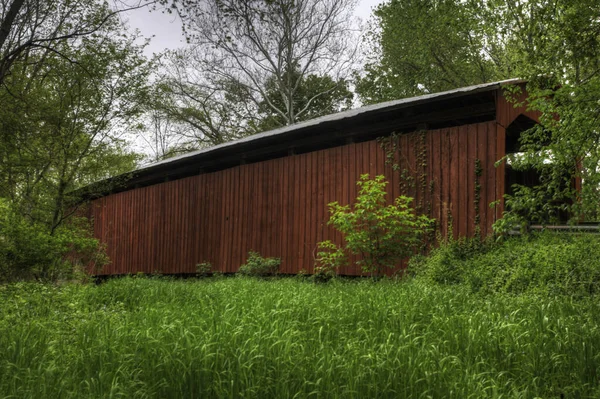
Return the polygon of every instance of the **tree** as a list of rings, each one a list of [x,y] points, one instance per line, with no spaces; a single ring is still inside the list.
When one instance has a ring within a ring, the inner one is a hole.
[[[44,54],[30,53],[27,60],[14,63],[12,73],[5,77],[0,97],[3,106],[0,112],[0,195],[8,199],[30,220],[45,224],[51,233],[55,232],[75,210],[68,208],[70,192],[79,187],[130,169],[135,165],[137,156],[124,149],[124,135],[140,113],[140,101],[145,95],[149,66],[141,53],[143,48],[134,44],[135,38],[122,38],[113,34],[122,26],[116,21],[111,21],[94,35],[83,37],[76,43],[56,43],[57,51]]]
[[[118,13],[138,8],[144,7],[153,2],[143,3],[138,1],[132,5],[119,10],[109,8],[108,3],[100,3],[94,0],[0,0],[0,84],[2,84],[6,76],[10,74],[14,64],[21,60],[29,62],[33,61],[43,64],[47,55],[54,54],[63,57],[69,56],[61,51],[65,45],[77,43],[81,38],[93,35],[106,28],[107,24],[114,19]]]
[[[188,50],[180,50],[166,54],[163,64],[163,70],[154,86],[147,108],[150,114],[161,119],[163,123],[169,124],[172,134],[168,134],[171,144],[165,155],[172,155],[198,148],[221,144],[256,132],[252,121],[258,120],[255,107],[244,86],[231,80],[211,81],[206,80],[204,71],[200,69],[203,63],[197,60],[198,53]],[[158,133],[165,137],[164,132],[153,131],[153,136],[148,140],[156,142]]]
[[[572,223],[587,220],[598,220],[600,197],[600,134],[597,128],[598,123],[600,91],[600,4],[590,0],[576,1],[567,0],[543,1],[530,1],[527,5],[513,5],[515,25],[523,27],[512,38],[514,57],[518,62],[524,77],[528,79],[528,107],[541,112],[540,125],[522,134],[520,156],[511,156],[511,166],[516,169],[535,169],[540,176],[541,184],[531,187],[517,185],[513,188],[514,194],[506,198],[505,222],[496,227],[508,226],[513,222],[536,222],[540,223],[557,222],[560,215],[570,214]],[[577,179],[583,183],[581,190],[577,190],[574,183]]]
[[[374,103],[445,90],[501,79],[509,76],[511,72],[505,61],[504,49],[498,46],[498,42],[503,40],[501,31],[493,32],[482,12],[484,5],[493,3],[476,0],[464,2],[456,0],[391,0],[380,5],[375,9],[372,27],[368,36],[372,51],[362,76],[358,79],[357,90],[364,103]]]
[[[108,4],[91,0],[0,0],[0,131],[0,280],[15,278],[56,278],[71,270],[73,262],[88,265],[90,261],[100,265],[106,261],[98,241],[92,237],[87,223],[80,217],[74,192],[78,188],[134,168],[140,156],[127,149],[126,138],[136,124],[141,111],[141,100],[147,96],[147,80],[151,67],[142,54],[143,46],[135,44],[137,38],[125,34],[125,29],[115,16],[120,11],[109,8]]]
[[[546,222],[553,220],[560,213],[570,212],[574,220],[599,217],[597,205],[600,201],[599,138],[597,129],[598,101],[600,91],[600,3],[592,0],[530,0],[526,1],[506,0],[493,1],[481,0],[412,0],[400,1],[392,0],[377,8],[370,38],[376,49],[356,87],[364,103],[376,102],[506,78],[519,77],[528,80],[528,108],[541,112],[541,125],[521,135],[521,155],[510,157],[512,169],[536,169],[543,183],[535,187],[516,186],[506,202],[508,218],[524,219]],[[577,192],[573,185],[573,178],[583,180],[583,189]]]
[[[147,96],[147,79],[152,67],[142,55],[143,46],[135,45],[136,37],[127,37],[119,21],[109,18],[98,25],[94,32],[69,39],[52,41],[50,45],[40,47],[38,39],[27,41],[19,55],[9,60],[10,68],[5,70],[0,87],[0,213],[0,278],[56,278],[70,269],[71,260],[86,264],[91,260],[104,262],[98,241],[91,237],[88,226],[79,219],[74,193],[77,188],[133,169],[140,157],[127,149],[125,138],[140,116],[142,100]],[[32,15],[24,14],[21,19],[14,19],[5,45],[14,46],[16,32],[29,32]],[[88,2],[84,11],[91,17],[110,14],[104,5]],[[52,2],[24,2],[26,6],[50,7],[59,5]],[[41,24],[49,24],[54,18],[45,14],[38,19]],[[72,28],[75,21],[65,22],[64,30]],[[65,2],[64,6],[85,3],[81,2]],[[22,12],[33,12],[31,8],[24,8]]]
[[[145,142],[145,148],[152,152],[147,158],[151,162],[157,162],[177,155],[180,153],[189,151],[186,146],[184,139],[179,133],[176,125],[165,112],[158,108],[147,109],[144,124],[144,132],[138,136]]]
[[[208,1],[175,3],[183,20],[193,55],[188,54],[186,69],[203,72],[195,82],[202,87],[205,98],[212,96],[218,103],[229,93],[242,97],[252,112],[266,108],[286,125],[302,120],[314,110],[313,105],[331,93],[345,88],[346,78],[352,70],[356,51],[355,34],[351,19],[356,0],[251,0],[242,2],[235,0],[208,0]],[[299,104],[297,99],[308,92],[302,86],[311,80],[311,76],[330,77],[313,86],[314,91]]]
[[[307,120],[349,109],[352,105],[354,95],[349,89],[347,81],[341,80],[335,83],[331,77],[326,75],[322,76],[311,74],[301,79],[297,90],[292,100],[295,108],[305,110],[299,117],[298,115],[297,121]],[[273,104],[279,108],[285,108],[283,100],[279,94],[277,83],[275,78],[271,78],[266,85],[266,91],[267,98],[259,103],[258,111],[260,116],[257,127],[257,131],[263,131],[278,128],[286,125],[286,121],[281,115],[274,111],[270,104]],[[291,74],[300,74],[296,68]],[[328,89],[334,87],[333,91]]]

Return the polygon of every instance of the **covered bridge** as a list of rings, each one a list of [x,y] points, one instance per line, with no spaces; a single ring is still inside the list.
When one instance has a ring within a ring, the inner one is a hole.
[[[472,236],[478,231],[485,235],[492,233],[491,226],[502,214],[502,204],[493,210],[488,204],[501,198],[511,183],[523,182],[532,176],[512,173],[506,165],[495,167],[494,163],[510,151],[516,151],[519,132],[532,126],[537,115],[509,103],[503,93],[503,85],[523,85],[522,81],[513,80],[479,85],[368,106],[300,123],[165,160],[102,183],[111,187],[110,191],[98,191],[98,186],[90,190],[95,196],[88,195],[90,216],[95,236],[106,244],[111,263],[95,274],[104,275],[159,272],[169,274],[195,273],[197,263],[208,261],[221,272],[235,272],[246,259],[249,250],[282,259],[281,271],[285,273],[312,272],[317,242],[328,239],[341,244],[341,235],[328,226],[328,202],[337,201],[345,205],[357,196],[356,182],[361,174],[386,175],[390,199],[404,193],[415,198],[413,205],[418,211],[436,219],[441,233],[447,235],[450,227],[455,236]],[[348,275],[361,274],[357,266],[348,266],[339,272]]]

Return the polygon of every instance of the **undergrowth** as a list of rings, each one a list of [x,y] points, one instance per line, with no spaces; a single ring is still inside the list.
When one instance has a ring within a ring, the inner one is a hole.
[[[572,234],[546,232],[508,238],[501,242],[483,241],[476,239],[463,239],[443,243],[426,257],[421,256],[413,258],[409,265],[409,269],[419,280],[436,285],[464,285],[469,291],[484,294],[536,294],[549,296],[564,295],[579,297],[594,296],[600,294],[600,236],[589,234]]]

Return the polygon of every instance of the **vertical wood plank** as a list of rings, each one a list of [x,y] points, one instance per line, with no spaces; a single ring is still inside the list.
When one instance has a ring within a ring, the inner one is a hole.
[[[194,232],[195,260],[198,262],[202,262],[209,261],[206,251],[207,240],[205,238],[205,233],[208,227],[207,214],[208,207],[207,200],[207,193],[206,174],[201,174],[196,177],[196,194],[194,198],[194,203],[198,210],[196,217],[194,220],[195,227]]]
[[[189,252],[190,248],[189,228],[192,211],[189,205],[190,199],[190,177],[182,178],[182,191],[181,195],[182,199],[182,216],[181,238],[183,242],[182,247],[182,252],[180,256],[179,273],[193,273],[195,270],[195,263],[192,263],[191,257]]]
[[[199,258],[199,246],[197,234],[198,230],[202,227],[196,222],[199,218],[198,216],[201,211],[201,206],[198,201],[199,181],[199,176],[197,175],[190,178],[189,187],[189,205],[190,213],[189,217],[188,234],[189,245],[188,250],[188,266],[192,272],[195,272],[196,264],[203,262]]]
[[[301,168],[299,155],[293,155],[293,180],[294,192],[292,200],[293,202],[291,216],[292,216],[291,229],[291,241],[290,245],[292,250],[292,255],[290,261],[290,268],[285,272],[291,273],[298,267],[300,255],[299,244],[300,236],[298,226],[299,228],[300,215],[298,211],[301,205],[300,199],[300,195],[302,188],[300,185]]]
[[[207,258],[217,271],[224,271],[217,262],[217,258],[215,255],[216,248],[215,247],[217,238],[216,224],[217,211],[215,199],[214,173],[208,173],[206,177],[207,205],[207,223],[205,235],[206,235],[206,250]]]
[[[307,154],[299,154],[300,168],[300,177],[298,181],[300,188],[299,200],[300,204],[298,209],[299,213],[299,217],[298,226],[299,234],[297,242],[299,255],[296,270],[304,268],[307,260],[306,235],[307,211],[309,199],[306,192],[307,182]]]
[[[324,193],[325,189],[325,184],[324,180],[325,172],[325,164],[324,155],[325,151],[322,150],[317,152],[317,197],[315,198],[317,205],[317,242],[325,241],[324,231],[328,217],[328,210],[325,201],[325,197]]]
[[[459,200],[460,202],[459,193],[459,179],[460,175],[459,173],[461,153],[458,143],[459,129],[458,127],[451,128],[450,173],[449,181],[451,186],[451,198],[450,202],[452,211],[453,221],[453,234],[456,239],[460,233],[459,225],[461,214],[459,213],[460,207]]]
[[[311,184],[310,189],[311,194],[310,198],[311,208],[310,219],[311,225],[309,245],[310,247],[310,262],[305,266],[305,270],[312,273],[314,266],[317,250],[318,241],[317,236],[318,225],[320,221],[318,217],[318,209],[320,205],[318,202],[319,176],[318,165],[318,155],[315,151],[310,154],[311,164]]]
[[[237,258],[239,250],[239,246],[238,235],[240,226],[239,225],[239,210],[241,206],[240,201],[240,184],[239,180],[240,166],[232,167],[231,185],[230,186],[232,202],[229,215],[230,233],[231,235],[230,240],[229,261],[229,265],[231,272],[236,272],[239,265],[237,262]]]
[[[265,210],[267,223],[266,229],[267,237],[267,245],[264,246],[266,255],[270,257],[279,257],[276,246],[277,206],[275,199],[275,192],[277,189],[277,181],[274,166],[276,160],[270,160],[265,164],[266,170],[263,188],[268,195],[267,202]]]
[[[409,170],[412,181],[411,186],[411,196],[414,200],[412,206],[415,208],[419,208],[421,204],[421,195],[419,181],[419,158],[418,153],[420,148],[419,141],[419,132],[412,132],[407,135],[409,160]]]
[[[243,165],[244,185],[246,188],[244,195],[244,200],[242,220],[242,248],[240,265],[244,264],[246,260],[248,251],[251,249],[251,229],[250,225],[251,221],[250,216],[252,212],[253,188],[252,178],[250,165]]]
[[[313,223],[312,212],[314,205],[312,185],[312,153],[308,153],[304,154],[306,163],[305,170],[305,181],[304,185],[305,189],[305,230],[303,238],[302,238],[304,250],[304,260],[299,269],[307,270],[312,266],[313,260],[312,254],[313,250],[312,223]]]
[[[238,191],[239,201],[239,205],[237,219],[238,228],[237,233],[237,242],[235,262],[233,269],[237,272],[244,261],[244,256],[247,251],[246,238],[247,219],[246,216],[248,212],[248,203],[249,189],[247,177],[248,176],[247,169],[247,165],[239,165],[239,187]]]
[[[433,179],[432,208],[432,212],[433,216],[436,220],[437,228],[440,229],[442,224],[441,219],[442,215],[441,208],[442,210],[441,191],[441,139],[442,133],[439,129],[432,132],[432,165],[431,178]]]
[[[481,166],[481,175],[478,179],[480,187],[479,194],[480,199],[479,202],[479,208],[480,220],[479,227],[482,237],[486,237],[488,233],[487,226],[487,194],[486,190],[487,184],[487,171],[486,167],[487,163],[487,128],[485,124],[476,124],[477,136],[477,144],[476,157],[479,161]]]
[[[259,252],[265,256],[269,256],[271,239],[272,238],[269,232],[271,228],[270,224],[272,223],[271,200],[270,180],[271,178],[270,167],[269,163],[272,161],[262,162],[261,184],[262,196],[263,200],[261,203],[261,226],[260,235],[261,240]]]
[[[260,253],[261,238],[260,233],[261,228],[262,196],[262,188],[260,172],[261,172],[260,167],[263,166],[259,163],[250,164],[250,168],[252,179],[252,205],[250,231],[251,247],[249,250]]]
[[[141,268],[143,264],[143,256],[144,250],[143,246],[145,242],[145,238],[143,234],[143,230],[146,226],[147,220],[147,209],[148,207],[146,202],[145,187],[137,190],[138,194],[137,194],[139,202],[137,209],[138,213],[137,218],[135,240],[135,268],[134,272],[138,272]]]
[[[466,174],[467,204],[467,235],[471,237],[475,234],[475,204],[476,200],[475,185],[477,177],[475,171],[475,164],[477,156],[478,141],[478,134],[477,125],[469,125],[467,128],[468,139],[467,140],[467,163]]]
[[[283,194],[285,190],[285,187],[283,183],[284,167],[284,158],[279,158],[274,166],[277,174],[277,181],[278,187],[275,194],[276,203],[277,211],[278,209],[276,232],[277,239],[276,241],[278,258],[284,259],[283,252],[283,239],[285,232],[283,228],[283,218],[284,214],[283,199]]]
[[[448,196],[448,186],[449,158],[448,152],[449,142],[449,133],[447,129],[442,129],[440,132],[439,142],[440,156],[439,183],[439,195],[440,201],[439,212],[440,216],[439,221],[440,232],[443,237],[447,237],[448,229],[448,217],[447,219],[449,205],[448,204],[449,199]]]
[[[342,185],[343,177],[343,156],[342,147],[337,147],[334,149],[335,159],[335,188],[334,201],[338,201],[340,204],[344,204],[343,191],[343,183]],[[343,236],[340,232],[336,230],[336,241],[338,245],[342,245],[344,241]]]
[[[282,271],[287,270],[288,264],[290,263],[289,250],[289,226],[288,224],[290,211],[289,202],[289,192],[290,188],[289,177],[289,163],[286,157],[281,166],[282,187],[281,191],[282,209],[282,221],[281,247],[282,264],[280,270]]]
[[[462,237],[469,235],[469,225],[470,227],[468,211],[470,207],[468,202],[469,198],[468,181],[470,177],[468,173],[469,156],[468,152],[469,130],[467,126],[460,126],[458,129],[458,145],[456,150],[457,154],[457,164],[458,168],[457,173],[457,179],[455,184],[458,189],[458,207],[457,211],[458,223],[458,235]]]
[[[234,185],[234,176],[235,168],[230,168],[226,170],[227,178],[226,194],[225,195],[227,199],[226,204],[226,212],[225,223],[226,231],[224,235],[225,243],[225,253],[224,260],[228,272],[234,272],[235,270],[232,260],[234,229],[235,224],[233,218],[235,210],[235,197],[236,191]]]

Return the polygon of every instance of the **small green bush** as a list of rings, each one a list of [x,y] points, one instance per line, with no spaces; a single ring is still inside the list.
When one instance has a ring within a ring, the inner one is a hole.
[[[336,246],[333,242],[328,240],[318,243],[318,250],[314,270],[314,275],[317,280],[327,280],[336,276],[339,268],[347,263],[347,256],[343,249]]]
[[[262,257],[258,252],[250,251],[249,250],[247,262],[240,267],[239,274],[249,276],[254,276],[265,277],[274,275],[278,273],[281,262],[281,258],[266,257],[268,258]]]
[[[196,274],[201,277],[205,277],[210,275],[212,270],[212,265],[209,261],[205,261],[196,265]]]

